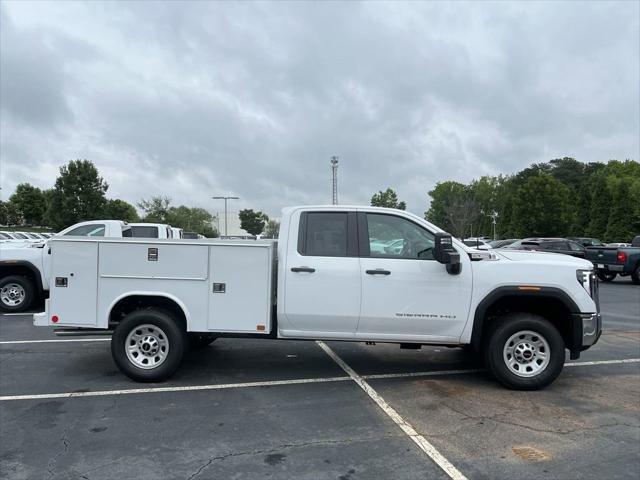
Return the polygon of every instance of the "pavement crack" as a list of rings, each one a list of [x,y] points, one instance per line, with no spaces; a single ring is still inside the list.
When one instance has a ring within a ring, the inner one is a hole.
[[[194,473],[188,476],[186,480],[192,480],[200,475],[205,470],[214,463],[219,461],[223,461],[229,458],[274,453],[286,449],[303,448],[309,446],[334,445],[345,444],[351,443],[353,441],[366,441],[371,439],[365,438],[363,439],[329,440],[326,440],[287,444],[283,444],[267,449],[259,449],[240,452],[234,452],[223,455],[212,457],[202,464],[198,468]],[[398,438],[400,435],[383,435],[375,438]]]
[[[62,443],[62,450],[58,452],[55,456],[50,459],[47,465],[47,471],[50,478],[54,476],[56,466],[59,458],[67,453],[69,449],[69,441],[68,439],[69,427],[66,427],[63,431],[60,440]]]

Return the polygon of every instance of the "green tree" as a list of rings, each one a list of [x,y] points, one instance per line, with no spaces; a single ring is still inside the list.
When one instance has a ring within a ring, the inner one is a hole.
[[[514,202],[514,228],[517,235],[522,237],[539,236],[564,236],[569,224],[567,211],[570,197],[570,189],[560,181],[548,174],[540,174],[528,178],[524,184],[518,189]]]
[[[259,211],[255,211],[251,209],[245,209],[239,211],[239,216],[241,224],[241,228],[246,231],[251,235],[256,236],[260,235],[264,229],[266,222],[270,219],[267,215]]]
[[[430,208],[425,214],[425,218],[435,224],[449,232],[454,236],[462,238],[474,233],[473,226],[480,216],[480,207],[474,195],[472,188],[466,185],[452,181],[438,183],[434,189],[428,193],[432,197]]]
[[[46,211],[46,201],[45,196],[42,190],[27,183],[22,183],[17,186],[15,191],[8,201],[13,204],[22,217],[25,225],[42,225],[44,216]]]
[[[0,201],[0,225],[14,226],[22,223],[22,218],[20,212],[12,202],[8,202]]]
[[[170,207],[171,199],[165,196],[153,196],[148,200],[142,199],[137,205],[144,212],[143,219],[144,222],[157,223],[168,223],[168,215]]]
[[[372,196],[371,201],[371,206],[391,208],[402,210],[406,210],[406,203],[403,201],[399,201],[396,192],[392,189],[388,187],[386,191],[380,191]]]
[[[56,229],[62,229],[72,224],[83,221],[95,219],[102,213],[106,202],[105,193],[108,189],[108,185],[99,174],[98,170],[92,162],[87,160],[74,160],[60,168],[60,174],[57,178],[52,192],[50,196],[50,201],[47,209],[46,218],[48,225]]]
[[[266,224],[264,237],[271,239],[277,239],[279,234],[280,224],[281,223],[276,220],[270,219]]]
[[[209,238],[217,237],[218,233],[212,226],[213,216],[206,210],[202,208],[190,208],[182,205],[178,207],[170,207],[167,212],[166,221],[172,226],[181,228],[187,231],[192,231],[203,235]]]
[[[591,202],[589,214],[588,235],[594,237],[603,238],[606,231],[610,216],[612,200],[609,188],[607,184],[607,180],[604,174],[599,174],[593,178],[591,190]]]
[[[633,182],[631,178],[617,178],[613,185],[612,198],[612,204],[607,225],[606,231],[602,237],[608,241],[623,242],[630,242],[634,236],[639,233],[634,227],[634,217],[637,211],[637,206],[640,201],[640,197],[632,198]]]
[[[106,219],[121,220],[127,222],[138,222],[139,218],[138,214],[134,206],[125,201],[118,199],[108,199],[103,210],[103,217]]]

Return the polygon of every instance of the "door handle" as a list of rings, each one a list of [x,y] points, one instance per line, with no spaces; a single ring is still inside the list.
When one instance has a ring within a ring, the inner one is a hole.
[[[315,272],[315,268],[313,268],[304,266],[302,267],[292,267],[291,270],[293,272],[302,272],[311,273]]]
[[[366,270],[366,273],[370,275],[390,275],[391,273],[390,271],[382,269],[376,269],[372,270]]]

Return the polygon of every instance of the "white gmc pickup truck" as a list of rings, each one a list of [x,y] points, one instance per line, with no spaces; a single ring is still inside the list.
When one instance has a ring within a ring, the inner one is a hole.
[[[466,346],[484,355],[488,368],[500,382],[513,389],[538,389],[551,383],[563,369],[566,348],[572,359],[597,342],[602,329],[598,303],[598,286],[590,262],[558,254],[512,251],[488,252],[471,249],[421,218],[404,211],[372,207],[316,206],[284,209],[278,242],[209,240],[186,242],[129,238],[53,238],[49,243],[52,253],[51,293],[44,313],[34,315],[34,325],[65,327],[64,335],[92,330],[112,335],[111,350],[115,363],[124,374],[137,381],[162,381],[178,368],[187,345],[207,344],[220,336],[399,343],[403,348],[418,348],[422,345]]]

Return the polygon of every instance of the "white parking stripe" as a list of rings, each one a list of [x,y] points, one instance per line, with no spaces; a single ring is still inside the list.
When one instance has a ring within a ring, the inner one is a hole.
[[[22,340],[4,341],[0,341],[0,344],[20,344],[43,343],[54,343],[77,342],[100,342],[109,341],[112,339],[109,337],[105,338],[85,338],[77,339],[79,338],[69,339],[54,339],[32,340]]]
[[[319,340],[317,344],[342,368],[397,425],[408,435],[411,440],[453,480],[466,480],[465,476],[439,452],[436,448],[421,435],[394,409],[360,376],[352,369],[327,345]]]
[[[38,313],[45,313],[43,312],[20,312],[18,313],[2,313],[1,316],[31,316]]]
[[[226,389],[276,386],[283,385],[306,384],[345,381],[350,380],[350,377],[332,377],[301,379],[295,379],[275,381],[250,382],[242,383],[200,385],[176,387],[159,387],[135,389],[100,391],[59,393],[47,394],[22,395],[8,396],[1,396],[0,401],[25,400],[65,398],[87,397],[134,394],[172,392],[183,392]]]
[[[70,392],[26,395],[0,396],[0,401],[48,399],[86,397],[151,393],[176,392],[241,388],[287,385],[292,384],[303,384],[322,383],[351,380],[351,377],[331,377],[255,382],[224,384],[215,384],[174,387],[158,387],[135,389],[99,391],[87,392]],[[461,369],[457,370],[433,371],[362,375],[362,379],[383,379],[453,375],[475,373],[482,371],[481,369]],[[639,363],[640,358],[629,359],[566,363],[565,366],[573,367],[616,364]]]
[[[629,359],[609,360],[594,361],[580,362],[575,362],[565,363],[565,367],[589,366],[600,365],[618,364],[631,363],[636,363],[640,362],[640,358],[633,358]]]
[[[482,369],[462,369],[458,370],[431,371],[423,372],[414,372],[400,373],[378,374],[361,375],[362,378],[367,379],[386,379],[397,378],[416,377],[431,376],[454,375],[472,373],[476,373],[482,371]]]

